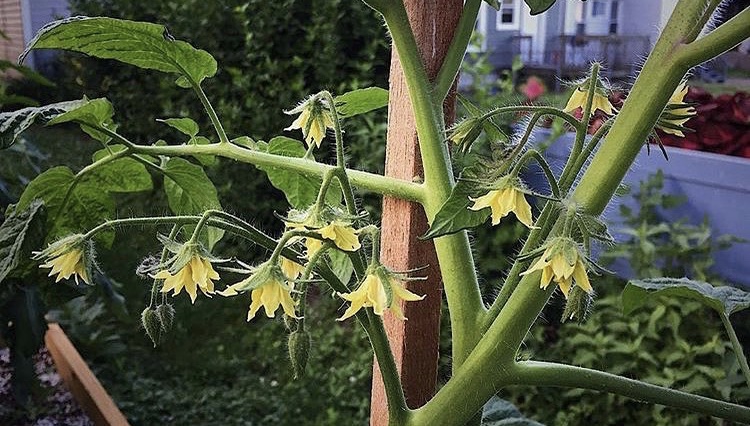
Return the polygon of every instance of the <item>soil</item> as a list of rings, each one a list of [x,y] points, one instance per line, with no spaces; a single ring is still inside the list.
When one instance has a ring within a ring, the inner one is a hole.
[[[3,347],[0,351],[0,424],[10,426],[92,426],[93,424],[77,403],[70,392],[66,389],[60,377],[55,370],[53,362],[47,350],[44,348],[34,357],[36,374],[41,384],[41,390],[38,397],[25,409],[17,404],[12,394],[11,381],[10,350]]]

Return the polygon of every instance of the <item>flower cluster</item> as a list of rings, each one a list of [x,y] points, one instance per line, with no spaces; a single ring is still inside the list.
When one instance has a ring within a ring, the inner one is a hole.
[[[364,279],[355,291],[348,293],[338,294],[344,299],[351,302],[350,306],[338,320],[342,321],[352,316],[361,309],[370,307],[376,315],[382,316],[388,308],[399,320],[406,320],[400,305],[400,301],[419,301],[425,298],[407,290],[402,282],[404,278],[390,271],[383,266],[370,267]]]
[[[313,143],[319,148],[323,139],[325,138],[326,130],[334,128],[334,119],[331,112],[321,99],[315,96],[304,101],[292,110],[285,112],[288,114],[300,114],[293,123],[284,130],[301,129],[306,143],[311,147]]]
[[[531,208],[524,195],[523,186],[517,178],[512,178],[505,176],[499,180],[494,184],[492,189],[485,194],[477,198],[468,197],[474,204],[468,209],[478,211],[487,208],[491,208],[492,222],[493,225],[497,225],[501,219],[511,212],[515,214],[519,221],[530,228],[534,226],[531,212]]]
[[[218,293],[223,296],[233,296],[247,291],[251,292],[251,302],[246,321],[253,319],[260,308],[263,307],[267,317],[271,318],[275,316],[275,312],[281,307],[285,315],[292,318],[297,318],[295,311],[295,303],[291,295],[293,291],[294,280],[299,274],[299,264],[290,260],[283,259],[289,263],[280,265],[267,262],[255,268],[248,268],[246,272],[250,274],[246,278],[228,287],[223,291]],[[286,275],[285,270],[293,276]]]
[[[544,252],[529,269],[522,273],[521,276],[541,271],[540,288],[546,289],[552,280],[558,285],[567,299],[573,283],[588,293],[592,293],[593,289],[588,279],[586,263],[586,258],[575,241],[567,237],[557,237],[550,240],[544,247]]]
[[[55,281],[56,282],[73,277],[77,285],[79,284],[79,277],[85,284],[91,284],[90,271],[92,269],[94,256],[91,243],[80,234],[75,234],[57,241],[49,245],[47,249],[34,253],[34,259],[44,259],[45,261],[40,267],[50,269],[49,276],[57,274]]]

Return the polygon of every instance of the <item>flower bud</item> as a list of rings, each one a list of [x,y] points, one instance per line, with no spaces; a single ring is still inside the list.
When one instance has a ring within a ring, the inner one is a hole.
[[[591,295],[580,287],[576,286],[571,289],[562,315],[561,322],[574,319],[579,322],[583,322],[593,299]]]
[[[162,326],[156,310],[155,310],[148,306],[143,311],[141,315],[141,321],[146,333],[153,343],[155,348],[156,347],[161,338]]]
[[[309,332],[297,330],[290,334],[288,340],[288,350],[290,359],[294,373],[294,379],[300,378],[304,373],[309,357],[309,353],[311,345],[311,340]]]
[[[170,331],[174,323],[175,311],[174,307],[168,303],[166,304],[162,304],[157,307],[156,312],[162,332],[166,333]]]

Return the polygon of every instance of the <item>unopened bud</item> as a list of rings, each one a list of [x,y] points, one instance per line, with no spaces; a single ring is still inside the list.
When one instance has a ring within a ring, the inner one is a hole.
[[[167,303],[166,304],[162,304],[157,307],[156,312],[162,331],[166,333],[170,331],[174,323],[175,311],[174,307],[171,304]]]
[[[155,348],[161,337],[161,325],[158,316],[157,312],[149,306],[142,311],[141,317],[141,321],[146,333],[153,343]]]
[[[574,319],[580,323],[584,321],[589,308],[593,300],[592,296],[579,286],[574,286],[570,291],[564,311],[563,310],[561,321],[563,322]]]
[[[309,353],[311,345],[311,340],[309,332],[297,330],[291,333],[288,339],[288,349],[290,359],[294,373],[294,379],[300,378],[304,373],[309,357]]]

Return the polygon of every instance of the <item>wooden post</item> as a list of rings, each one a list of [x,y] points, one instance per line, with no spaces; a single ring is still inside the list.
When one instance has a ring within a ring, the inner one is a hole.
[[[441,281],[436,254],[432,242],[417,239],[429,229],[421,205],[385,196],[383,203],[381,258],[383,264],[397,271],[430,266],[419,274],[428,276],[428,280],[408,283],[408,289],[427,298],[421,301],[401,304],[408,321],[401,321],[388,314],[384,317],[385,326],[404,387],[407,403],[410,408],[416,408],[427,402],[436,391],[441,305],[442,300]],[[423,176],[413,113],[400,62],[394,48],[392,55],[390,75],[390,91],[385,175],[410,180]],[[428,77],[434,79],[445,56],[463,7],[463,0],[405,0],[406,7]],[[388,424],[387,403],[380,372],[376,362],[374,366],[370,425],[383,426]],[[454,114],[455,94],[453,89],[446,103],[446,122],[451,122]]]

